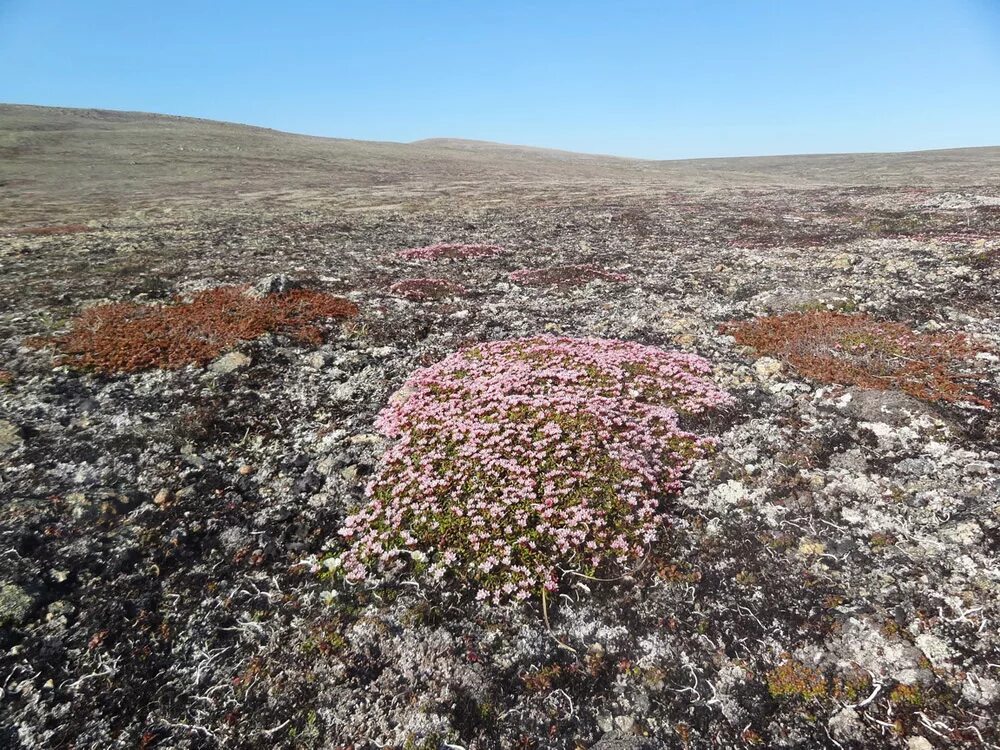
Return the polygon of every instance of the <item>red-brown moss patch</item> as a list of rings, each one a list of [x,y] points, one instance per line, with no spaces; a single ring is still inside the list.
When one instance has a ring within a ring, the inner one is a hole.
[[[963,335],[950,333],[917,334],[903,324],[878,321],[864,314],[847,314],[821,310],[764,317],[724,325],[721,330],[732,335],[739,344],[752,347],[761,353],[780,359],[796,368],[802,375],[818,381],[886,390],[899,390],[923,400],[952,402],[969,401],[989,407],[989,402],[976,396],[972,389],[973,375],[968,372],[977,351]]]
[[[246,295],[244,287],[229,286],[198,292],[188,302],[177,299],[165,305],[142,305],[131,303],[110,303],[89,308],[72,321],[69,332],[45,341],[56,347],[65,365],[108,373],[123,373],[155,368],[176,369],[191,364],[203,365],[242,341],[254,339],[268,332],[284,333],[299,343],[316,345],[322,341],[321,320],[355,317],[359,309],[353,302],[318,291],[299,289],[284,293],[257,298]]]

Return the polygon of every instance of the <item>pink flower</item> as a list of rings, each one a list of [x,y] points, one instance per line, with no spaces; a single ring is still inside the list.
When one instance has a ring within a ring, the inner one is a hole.
[[[713,441],[680,429],[679,417],[729,405],[732,399],[706,378],[711,366],[698,356],[615,340],[542,336],[481,344],[453,354],[433,366],[415,371],[377,419],[378,429],[398,441],[387,450],[371,483],[368,502],[346,521],[341,533],[349,543],[344,566],[355,577],[380,563],[380,555],[407,548],[427,550],[439,568],[478,585],[478,599],[522,599],[543,587],[556,592],[560,567],[588,561],[590,570],[623,565],[656,539],[663,522],[664,501],[679,489],[679,476],[712,446]]]

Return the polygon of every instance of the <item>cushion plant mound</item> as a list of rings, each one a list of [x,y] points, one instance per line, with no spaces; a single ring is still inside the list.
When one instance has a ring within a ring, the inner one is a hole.
[[[706,378],[710,365],[697,356],[616,340],[542,336],[473,346],[413,374],[378,418],[378,429],[397,441],[386,453],[369,487],[367,504],[347,519],[341,533],[350,543],[343,561],[348,579],[363,579],[371,568],[399,566],[414,553],[429,555],[432,577],[454,576],[476,586],[480,600],[523,599],[542,588],[557,590],[560,572],[592,573],[625,565],[656,539],[662,526],[662,500],[679,489],[682,472],[714,442],[681,429],[677,417],[727,405],[731,398]]]

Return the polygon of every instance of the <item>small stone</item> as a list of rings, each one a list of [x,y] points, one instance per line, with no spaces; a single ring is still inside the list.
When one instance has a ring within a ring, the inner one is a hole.
[[[636,733],[636,723],[633,717],[626,715],[615,716],[614,722],[616,726],[622,733],[631,735]]]
[[[350,465],[341,470],[341,475],[346,481],[350,482],[354,482],[358,477],[359,467],[356,465]]]
[[[162,507],[170,503],[174,497],[174,493],[169,488],[161,488],[156,494],[153,501],[155,505]]]
[[[283,294],[302,286],[302,282],[295,280],[284,274],[275,274],[264,277],[252,287],[245,292],[246,296],[259,299],[272,294]]]
[[[942,639],[929,633],[925,633],[916,637],[915,644],[924,654],[934,667],[941,668],[948,666],[951,659],[954,655],[948,643]]]
[[[648,740],[638,736],[616,732],[608,732],[598,742],[591,746],[591,750],[650,750],[653,746]],[[600,719],[598,723],[600,728]]]
[[[352,436],[348,439],[351,444],[379,444],[383,442],[383,437],[376,433],[364,433]]]
[[[848,253],[840,253],[831,260],[831,266],[836,269],[847,269],[852,267],[856,261],[856,257],[852,254]]]
[[[212,362],[209,366],[209,370],[217,374],[228,374],[245,367],[251,363],[251,358],[243,353],[237,351],[233,351],[226,354]]]
[[[250,475],[254,471],[253,467],[247,464],[239,466],[238,472],[240,475],[245,476]]]
[[[15,449],[24,441],[19,427],[13,423],[6,420],[0,420],[0,453]]]
[[[986,706],[991,704],[1000,697],[1000,681],[989,678],[973,676],[970,675],[963,683],[962,692],[963,697],[981,706]]]
[[[318,370],[325,368],[327,366],[329,359],[325,353],[317,351],[307,354],[304,358],[304,362],[307,367]]]
[[[828,722],[828,726],[832,734],[846,740],[853,741],[860,740],[864,732],[864,726],[857,712],[853,708],[845,707],[831,718]]]
[[[754,371],[761,380],[768,380],[772,379],[782,371],[784,365],[779,361],[769,357],[762,357],[753,364]]]
[[[336,401],[348,401],[352,399],[355,393],[355,389],[350,383],[341,383],[332,389],[331,394],[332,399]]]
[[[242,527],[235,527],[224,530],[219,536],[219,541],[224,550],[230,554],[234,554],[240,550],[249,548],[253,541],[252,537],[247,529]]]
[[[605,733],[610,733],[614,728],[614,722],[612,717],[607,714],[598,714],[596,718],[596,722],[600,730]]]
[[[908,739],[907,744],[908,750],[934,750],[932,743],[922,736],[913,736]]]
[[[192,484],[184,487],[177,491],[175,494],[176,499],[183,500],[192,498],[196,492],[196,486]]]
[[[35,607],[36,602],[34,597],[21,587],[9,582],[0,584],[0,627],[11,625],[19,625],[27,619]]]

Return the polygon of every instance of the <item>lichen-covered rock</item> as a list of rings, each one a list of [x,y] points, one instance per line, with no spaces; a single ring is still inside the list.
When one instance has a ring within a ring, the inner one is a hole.
[[[25,589],[11,582],[1,582],[0,587],[0,627],[7,626],[16,626],[25,622],[35,607],[36,599]]]

